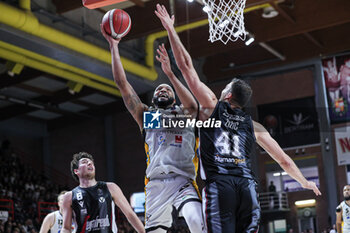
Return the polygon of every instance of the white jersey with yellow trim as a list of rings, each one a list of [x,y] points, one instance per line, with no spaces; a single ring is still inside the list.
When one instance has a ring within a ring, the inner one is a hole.
[[[50,228],[50,232],[53,233],[60,233],[61,229],[62,231],[63,221],[63,217],[61,213],[60,213],[58,209],[57,211],[53,212],[54,214],[55,219],[54,222],[53,226]],[[74,233],[76,232],[76,228],[74,223],[72,223],[72,228],[71,232]]]
[[[175,105],[174,107],[166,109],[148,109],[152,111],[160,110],[158,111],[163,115],[159,116],[162,123],[164,118],[167,123],[166,128],[162,125],[160,129],[144,129],[145,148],[147,156],[147,161],[146,178],[150,179],[163,178],[179,175],[187,177],[194,180],[196,175],[196,166],[194,162],[196,146],[196,140],[193,127],[173,127],[168,124],[169,118],[174,117],[178,120],[182,120],[186,122],[186,116],[183,111],[179,106]]]
[[[339,208],[341,208],[342,213],[343,227],[342,225],[343,233],[350,233],[350,207],[344,200],[343,203],[342,201],[338,207]]]

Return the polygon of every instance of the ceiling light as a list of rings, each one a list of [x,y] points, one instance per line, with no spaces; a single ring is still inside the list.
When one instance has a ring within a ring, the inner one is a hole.
[[[12,77],[16,76],[15,75],[15,73],[11,71],[7,71],[8,75]]]
[[[194,1],[192,0],[186,0],[191,3],[192,2]]]
[[[254,37],[250,37],[245,43],[246,46],[248,46],[254,42],[255,40],[255,38]]]
[[[209,6],[205,6],[202,8],[204,12],[209,13],[207,12],[211,11],[211,8]]]
[[[283,175],[281,176],[288,175],[286,172],[276,172],[278,173],[273,173],[273,176],[277,177],[275,176],[279,176]]]
[[[75,95],[75,91],[71,89],[68,89],[68,91],[71,95]]]
[[[266,6],[263,10],[263,12],[262,17],[265,18],[271,18],[275,17],[279,14],[278,11],[277,11],[271,6],[267,7]]]
[[[304,200],[296,201],[295,204],[296,206],[301,207],[308,207],[315,206],[316,202],[316,200],[314,199],[307,199],[309,200]]]

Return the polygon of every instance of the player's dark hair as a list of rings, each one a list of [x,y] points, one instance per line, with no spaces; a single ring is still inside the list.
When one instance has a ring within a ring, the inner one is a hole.
[[[74,153],[73,158],[71,162],[71,173],[74,179],[79,182],[79,177],[74,173],[74,169],[78,169],[79,164],[79,160],[83,158],[87,158],[93,161],[94,161],[92,155],[91,155],[86,152],[80,152],[75,154]]]
[[[237,103],[240,107],[245,107],[245,106],[248,102],[250,99],[252,95],[252,90],[249,84],[243,80],[242,79],[234,78],[232,80],[231,92],[233,97],[233,101]]]

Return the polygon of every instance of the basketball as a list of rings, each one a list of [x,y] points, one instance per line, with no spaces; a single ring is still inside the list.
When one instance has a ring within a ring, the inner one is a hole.
[[[124,11],[120,9],[112,9],[105,14],[102,20],[102,25],[106,33],[116,39],[118,39],[123,37],[127,35],[130,30],[131,26],[131,19],[129,15]]]

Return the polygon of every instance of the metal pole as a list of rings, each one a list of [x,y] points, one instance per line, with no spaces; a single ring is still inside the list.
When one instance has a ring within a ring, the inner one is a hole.
[[[338,201],[337,194],[337,180],[335,176],[335,161],[333,153],[332,153],[334,145],[333,144],[333,134],[331,129],[326,91],[321,61],[315,63],[314,81],[315,87],[316,97],[316,106],[318,114],[320,126],[319,125],[320,135],[320,139],[322,151],[323,171],[319,171],[324,173],[326,187],[325,188],[327,193],[323,193],[328,202],[328,215],[331,220],[331,224],[335,223],[335,210],[337,206]]]

